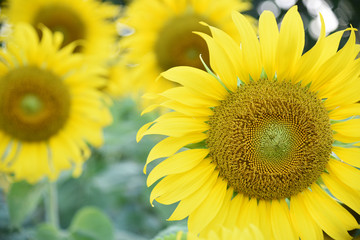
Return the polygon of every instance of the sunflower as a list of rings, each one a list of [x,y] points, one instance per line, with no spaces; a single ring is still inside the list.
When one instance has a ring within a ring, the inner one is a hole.
[[[89,143],[97,147],[103,143],[102,128],[110,123],[112,119],[108,109],[105,96],[97,89],[103,86],[105,80],[99,77],[104,72],[103,68],[84,64],[84,57],[80,54],[72,54],[76,44],[70,44],[59,50],[63,37],[61,33],[52,34],[50,30],[44,27],[41,29],[42,37],[40,42],[36,31],[30,24],[17,24],[13,33],[6,42],[6,49],[1,49],[0,76],[0,149],[1,156],[0,169],[14,175],[16,180],[26,179],[30,182],[35,182],[47,175],[51,179],[56,179],[62,170],[74,168],[74,175],[80,175],[82,164],[90,155]]]
[[[132,86],[130,84],[124,76],[127,69],[128,68],[122,59],[116,59],[110,63],[108,68],[108,72],[107,76],[108,82],[104,91],[105,92],[113,98],[118,98],[125,97],[130,93],[126,90]]]
[[[250,225],[250,226],[242,230],[235,228],[231,230],[225,228],[221,228],[219,232],[210,231],[206,238],[196,236],[195,234],[189,233],[187,235],[185,239],[188,240],[262,240],[264,239],[261,233],[258,228],[253,225]],[[185,238],[182,237],[184,236],[182,232],[180,230],[176,236],[176,240],[180,240]]]
[[[161,72],[175,66],[185,65],[200,68],[203,66],[199,57],[200,53],[203,59],[208,63],[208,51],[205,41],[193,33],[193,31],[201,31],[209,33],[209,29],[198,22],[202,21],[206,22],[224,30],[232,36],[237,36],[238,34],[234,25],[231,20],[231,11],[235,10],[242,11],[249,10],[252,5],[248,2],[237,0],[179,0],[138,0],[132,2],[126,9],[123,18],[119,19],[119,23],[126,24],[134,29],[134,34],[125,37],[120,41],[123,48],[128,49],[128,53],[124,56],[128,63],[137,65],[130,72],[126,78],[132,82],[132,91],[136,92],[157,93],[161,92],[173,86],[173,83],[164,79],[159,79],[155,84],[155,80]]]
[[[146,166],[155,159],[168,157],[150,171],[147,180],[148,187],[161,179],[152,190],[150,200],[165,204],[180,203],[168,220],[178,220],[188,217],[189,232],[203,234],[222,225],[229,229],[236,227],[241,229],[251,223],[259,228],[266,239],[323,239],[322,230],[335,239],[352,239],[347,231],[360,227],[355,219],[340,203],[344,204],[360,214],[360,177],[359,166],[360,116],[359,91],[360,59],[355,59],[360,49],[355,43],[355,29],[351,28],[326,37],[324,22],[322,18],[321,34],[316,44],[304,55],[304,27],[296,5],[285,14],[279,32],[274,14],[265,10],[259,18],[259,39],[244,15],[234,12],[233,18],[242,40],[237,42],[221,30],[210,26],[212,37],[198,32],[206,41],[209,47],[211,68],[206,71],[186,66],[172,68],[162,73],[163,77],[180,85],[160,94],[165,100],[159,105],[174,110],[162,115],[157,119],[143,126],[138,133],[137,140],[148,134],[161,134],[167,137],[154,146],[148,156]],[[350,36],[344,47],[338,50],[338,46],[344,31],[350,32]],[[144,113],[156,107],[151,105]]]
[[[118,13],[118,8],[109,3],[103,3],[97,0],[34,0],[30,1],[26,0],[7,0],[4,4],[3,13],[2,17],[8,20],[9,23],[14,24],[21,22],[25,22],[31,24],[36,28],[42,24],[54,32],[58,31],[63,33],[64,37],[62,47],[74,41],[79,41],[83,43],[79,46],[74,50],[80,52],[88,56],[91,56],[93,60],[106,60],[112,53],[114,41],[116,36],[116,24],[110,20],[115,18]],[[41,35],[41,30],[37,32]]]

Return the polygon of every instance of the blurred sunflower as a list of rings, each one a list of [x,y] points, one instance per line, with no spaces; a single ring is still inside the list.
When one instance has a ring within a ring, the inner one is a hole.
[[[241,46],[224,32],[210,26],[212,37],[198,32],[206,41],[209,47],[211,69],[207,72],[191,67],[176,67],[161,73],[164,78],[182,85],[163,92],[160,97],[168,99],[159,105],[174,110],[143,126],[138,132],[137,141],[147,134],[159,134],[167,136],[150,151],[146,165],[158,158],[169,157],[151,170],[147,180],[148,187],[161,179],[152,190],[150,200],[165,204],[180,202],[169,220],[178,220],[188,217],[189,232],[205,233],[222,225],[230,229],[237,227],[241,229],[251,223],[259,228],[266,239],[323,239],[322,230],[335,239],[352,239],[347,231],[360,227],[354,217],[338,203],[342,202],[360,214],[359,170],[360,142],[360,105],[355,103],[359,100],[360,59],[355,59],[360,49],[355,43],[354,29],[348,29],[350,36],[345,46],[338,51],[339,42],[345,30],[325,37],[325,26],[322,18],[321,34],[315,46],[304,54],[304,27],[296,5],[284,16],[279,33],[274,15],[267,11],[261,14],[259,21],[259,38],[243,15],[233,12],[233,19],[241,36]],[[187,146],[191,148],[178,152],[182,148]],[[336,199],[330,197],[328,190]]]
[[[114,41],[116,36],[116,24],[112,21],[118,15],[118,7],[109,3],[104,3],[98,0],[34,0],[30,1],[26,0],[7,0],[4,5],[2,17],[8,20],[9,24],[15,24],[21,22],[25,22],[30,24],[37,28],[39,24],[43,24],[53,32],[60,31],[64,36],[62,47],[74,41],[81,41],[81,45],[74,50],[92,57],[93,60],[107,60],[112,53]],[[41,35],[41,30],[37,32]]]
[[[261,233],[258,228],[253,225],[250,225],[250,226],[242,230],[235,228],[231,230],[225,228],[221,228],[220,232],[216,233],[218,232],[210,231],[209,234],[205,237],[199,237],[194,234],[190,233],[187,233],[186,240],[262,240],[264,239]],[[179,232],[176,237],[176,240],[180,240],[185,238],[183,238],[183,233]]]
[[[125,72],[127,71],[127,67],[123,60],[114,60],[113,62],[109,64],[107,77],[108,81],[104,90],[104,92],[108,93],[111,97],[116,98],[124,97],[129,94],[127,91],[128,88],[131,87],[129,82],[124,77]]]
[[[200,53],[205,62],[208,62],[208,51],[205,41],[192,32],[195,31],[210,32],[207,27],[199,23],[201,21],[208,23],[221,29],[233,36],[237,36],[238,34],[234,25],[231,20],[231,11],[235,10],[240,11],[250,10],[251,6],[249,2],[237,0],[166,0],[138,0],[132,2],[124,13],[124,17],[118,21],[122,24],[126,24],[134,29],[134,34],[124,37],[121,42],[128,52],[125,56],[127,62],[133,64],[137,64],[127,78],[132,84],[133,91],[137,91],[151,93],[158,93],[174,85],[165,79],[159,79],[155,84],[155,80],[161,72],[166,70],[172,67],[182,65],[202,68],[202,64],[199,56]]]
[[[6,41],[6,49],[1,49],[0,76],[0,147],[1,159],[0,168],[5,171],[14,174],[16,180],[25,179],[31,182],[35,182],[47,175],[51,180],[57,178],[60,172],[75,167],[74,175],[80,174],[82,164],[90,154],[87,142],[95,146],[100,146],[103,142],[102,128],[111,123],[112,119],[105,102],[106,98],[97,89],[104,85],[105,80],[99,77],[105,71],[101,68],[83,64],[83,55],[72,53],[77,44],[70,44],[61,49],[63,35],[58,32],[53,35],[50,30],[44,27],[41,29],[42,37],[40,42],[36,31],[30,24],[16,24],[13,34]]]

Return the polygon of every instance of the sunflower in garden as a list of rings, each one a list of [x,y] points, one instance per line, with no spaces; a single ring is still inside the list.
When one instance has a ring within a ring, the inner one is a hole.
[[[134,92],[158,93],[173,86],[174,84],[164,79],[155,80],[161,72],[175,66],[185,65],[199,68],[203,67],[199,55],[200,53],[204,61],[208,62],[209,55],[205,41],[193,33],[193,31],[200,31],[209,33],[209,29],[198,22],[202,21],[206,22],[223,30],[232,36],[238,36],[235,25],[231,22],[231,12],[234,10],[241,11],[245,11],[251,8],[251,3],[238,0],[167,0],[138,0],[131,2],[124,13],[124,17],[119,20],[120,24],[125,24],[134,29],[134,33],[124,37],[121,41],[122,46],[129,52],[124,56],[128,63],[136,65],[129,74],[127,79],[132,82],[132,86]]]
[[[75,51],[92,57],[93,60],[104,60],[108,59],[112,52],[116,34],[116,26],[113,21],[116,17],[118,13],[118,7],[109,3],[103,3],[98,0],[7,0],[4,4],[2,16],[11,24],[16,24],[20,22],[25,22],[31,24],[36,28],[43,24],[53,32],[60,31],[64,36],[62,47],[74,41],[81,41],[81,46],[76,47]],[[37,32],[41,35],[41,30]]]
[[[257,226],[263,234],[265,239],[323,239],[323,230],[333,239],[351,239],[348,231],[360,227],[355,219],[340,203],[344,204],[360,214],[360,160],[360,121],[359,91],[360,59],[355,59],[360,49],[355,43],[355,29],[349,28],[326,37],[324,22],[321,17],[321,33],[317,42],[309,51],[303,54],[304,44],[304,26],[295,5],[285,15],[279,32],[275,16],[266,10],[259,18],[259,39],[244,15],[234,12],[233,18],[240,35],[239,43],[218,28],[209,26],[212,36],[202,33],[197,33],[206,40],[210,54],[210,66],[207,71],[185,66],[172,68],[162,73],[163,77],[180,85],[159,94],[165,99],[159,106],[174,110],[162,115],[157,119],[143,126],[138,133],[137,140],[148,134],[158,134],[168,136],[154,146],[148,156],[146,166],[157,158],[167,158],[153,168],[147,179],[148,187],[157,182],[149,199],[164,204],[180,203],[168,220],[180,220],[188,217],[189,232],[204,234],[222,225],[230,230],[235,227],[242,229],[250,224]],[[346,44],[338,51],[340,39],[346,30],[351,34]],[[155,107],[151,105],[144,113]]]
[[[80,175],[82,164],[89,156],[90,152],[87,142],[97,147],[102,145],[103,141],[102,128],[111,123],[112,118],[108,109],[108,100],[98,89],[104,85],[106,80],[98,76],[104,74],[104,69],[96,66],[84,65],[84,57],[80,54],[73,54],[76,44],[70,44],[60,49],[62,43],[63,35],[57,31],[54,35],[48,28],[44,27],[40,30],[42,37],[40,41],[37,32],[30,24],[16,24],[13,34],[5,41],[6,48],[0,51],[1,60],[0,67],[0,149],[1,157],[0,170],[13,174],[16,180],[26,179],[30,182],[35,182],[46,176],[52,179],[56,179],[62,170],[74,169],[74,175]]]

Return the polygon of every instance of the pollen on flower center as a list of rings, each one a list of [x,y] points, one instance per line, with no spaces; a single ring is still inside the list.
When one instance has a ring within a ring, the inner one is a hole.
[[[218,106],[214,108],[214,113],[209,122],[210,127],[207,145],[210,150],[210,155],[218,167],[220,174],[235,190],[248,196],[266,200],[288,198],[304,190],[317,180],[323,171],[330,157],[333,140],[328,114],[323,104],[317,95],[298,85],[294,85],[290,82],[280,82],[263,79],[256,82],[252,82],[241,86]]]
[[[260,128],[256,137],[258,138],[257,143],[258,141],[257,149],[259,156],[274,162],[280,161],[286,157],[291,151],[293,146],[293,137],[291,133],[291,129],[284,123],[271,121],[270,123],[265,123],[263,128]]]
[[[0,129],[12,137],[22,141],[43,141],[47,140],[58,132],[64,125],[68,119],[70,110],[70,93],[60,78],[50,71],[39,69],[41,68],[27,66],[18,68],[9,72],[0,79]]]
[[[50,5],[52,6],[47,6],[40,9],[37,13],[33,21],[33,26],[38,26],[38,24],[43,24],[54,32],[58,31],[63,33],[64,39],[62,45],[63,47],[70,43],[74,41],[86,38],[85,26],[83,22],[75,12],[69,8],[59,5]],[[41,34],[40,30],[39,32],[40,36]],[[78,51],[81,49],[75,49]]]
[[[161,69],[166,70],[172,67],[179,66],[190,66],[203,69],[203,65],[200,60],[199,55],[201,54],[205,62],[209,62],[209,55],[206,42],[200,37],[192,32],[195,31],[203,32],[210,34],[208,27],[203,26],[198,22],[206,20],[194,14],[186,13],[186,14],[174,17],[167,22],[159,32],[159,36],[155,43],[154,49],[157,60]]]
[[[42,111],[44,105],[39,97],[33,94],[26,94],[21,101],[21,108],[24,113],[24,114],[33,115],[37,114]]]

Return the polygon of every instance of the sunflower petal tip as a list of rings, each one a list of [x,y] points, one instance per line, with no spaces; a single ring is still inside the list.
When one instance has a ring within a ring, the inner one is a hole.
[[[140,115],[143,116],[143,115],[152,111],[158,107],[160,105],[156,104],[152,104],[154,105],[151,105],[146,108],[142,111]]]
[[[291,11],[298,11],[298,7],[299,6],[295,5],[293,6],[289,9],[289,13]]]
[[[147,169],[147,165],[146,163],[143,169],[143,172],[146,176]]]
[[[209,26],[209,24],[205,23],[207,22],[201,21],[199,23],[204,26]]]
[[[192,33],[193,33],[200,36],[205,35],[207,35],[202,32],[196,31],[192,31]]]
[[[153,178],[149,177],[148,176],[146,183],[147,187],[149,187],[154,184],[155,180]]]
[[[150,127],[153,123],[154,122],[150,122],[146,124],[141,127],[138,131],[136,137],[136,141],[138,142],[142,140],[140,139],[142,139],[145,134],[146,136],[146,132]]]
[[[141,140],[143,136],[143,134],[141,134],[138,132],[136,136],[136,141],[138,144]]]

